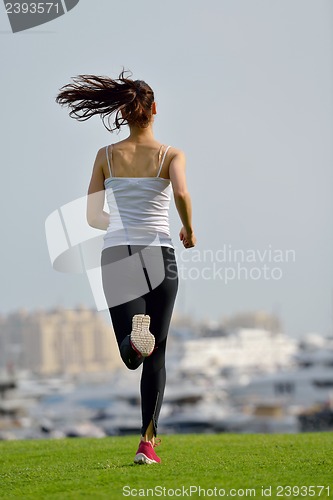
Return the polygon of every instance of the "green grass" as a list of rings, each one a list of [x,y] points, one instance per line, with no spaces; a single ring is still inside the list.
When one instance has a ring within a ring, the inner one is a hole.
[[[162,464],[146,465],[134,465],[133,460],[138,443],[138,437],[109,437],[101,439],[76,439],[9,441],[0,443],[0,498],[45,499],[110,499],[133,498],[136,492],[136,498],[176,498],[177,488],[185,488],[185,497],[192,498],[222,498],[217,491],[223,487],[232,498],[266,498],[262,494],[262,487],[272,487],[270,498],[333,498],[333,433],[307,433],[289,435],[247,434],[187,435],[174,435],[162,436],[162,444],[156,449],[162,460]],[[286,486],[315,486],[314,492],[303,490],[303,496],[294,494],[288,495],[288,489],[281,490],[281,496],[277,495],[277,485]],[[231,488],[245,490],[253,487],[256,492],[235,495]],[[190,486],[202,487],[201,495],[192,491],[191,496]],[[133,496],[123,496],[123,489],[127,485]],[[321,492],[316,486],[331,487]],[[217,488],[215,497],[213,491],[202,491]]]

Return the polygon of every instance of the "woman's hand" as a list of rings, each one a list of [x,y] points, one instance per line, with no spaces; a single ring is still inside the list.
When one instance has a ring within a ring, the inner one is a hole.
[[[195,246],[196,242],[196,238],[193,231],[187,231],[184,226],[183,226],[180,231],[179,236],[181,241],[182,241],[185,248],[190,248]]]

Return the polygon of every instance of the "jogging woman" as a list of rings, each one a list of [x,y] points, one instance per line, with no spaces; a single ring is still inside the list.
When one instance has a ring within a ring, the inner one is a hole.
[[[170,322],[178,289],[178,275],[174,248],[169,229],[169,208],[172,188],[174,199],[182,224],[179,234],[180,240],[186,249],[193,247],[196,241],[192,225],[191,199],[187,188],[185,170],[185,155],[181,150],[162,144],[154,138],[153,124],[156,113],[156,104],[153,91],[149,85],[141,80],[131,80],[123,70],[118,79],[91,75],[80,75],[72,79],[74,83],[62,87],[56,99],[59,104],[70,106],[70,116],[79,120],[86,120],[97,114],[101,116],[104,126],[111,132],[125,125],[129,126],[129,136],[123,140],[100,149],[97,153],[88,190],[87,221],[90,226],[106,231],[101,256],[101,266],[103,287],[121,357],[128,369],[136,369],[142,364],[141,386],[140,384],[142,417],[141,439],[134,459],[135,463],[159,463],[160,459],[155,452],[158,419],[163,399],[166,380],[165,361],[165,351]],[[103,211],[106,194],[110,213]],[[110,125],[111,115],[114,121]]]

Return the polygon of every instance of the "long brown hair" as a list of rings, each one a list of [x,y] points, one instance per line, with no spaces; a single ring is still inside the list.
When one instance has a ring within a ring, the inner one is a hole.
[[[145,82],[141,80],[133,80],[125,76],[125,73],[131,73],[123,69],[118,79],[112,79],[106,76],[86,75],[80,75],[72,77],[73,83],[64,86],[59,89],[60,91],[56,98],[56,102],[63,106],[67,106],[71,109],[70,116],[80,121],[84,121],[99,113],[105,127],[111,132],[126,124],[135,125],[141,127],[147,127],[151,121],[152,113],[152,105],[154,101],[154,93],[150,86]],[[112,113],[116,113],[111,126],[110,122]]]

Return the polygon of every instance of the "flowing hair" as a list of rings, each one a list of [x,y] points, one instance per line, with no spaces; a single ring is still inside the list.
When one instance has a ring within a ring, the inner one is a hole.
[[[129,72],[123,69],[118,79],[112,79],[106,76],[86,75],[80,75],[72,77],[73,83],[64,86],[59,89],[59,93],[56,98],[56,102],[62,106],[68,106],[71,110],[69,116],[80,121],[85,121],[95,115],[100,115],[104,126],[111,132],[126,124],[134,125],[144,128],[148,126],[151,120],[152,114],[152,105],[154,101],[154,93],[150,86],[145,82],[141,80],[132,80],[124,75]],[[110,123],[111,115],[115,113],[112,124]]]

